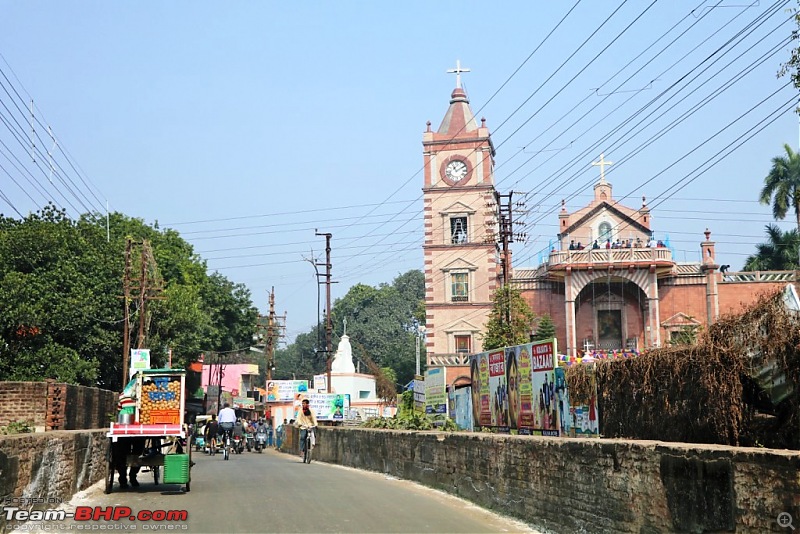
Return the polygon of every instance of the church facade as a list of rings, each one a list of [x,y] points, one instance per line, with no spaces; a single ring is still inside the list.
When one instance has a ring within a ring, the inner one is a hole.
[[[510,270],[510,283],[519,290],[537,316],[548,314],[554,322],[560,353],[574,356],[594,351],[639,351],[667,345],[714,323],[722,313],[735,313],[764,293],[796,281],[796,272],[721,272],[710,230],[697,233],[702,262],[678,262],[665,244],[655,240],[645,197],[637,209],[615,201],[612,186],[605,178],[605,167],[610,164],[601,153],[599,161],[586,163],[600,167],[592,202],[571,212],[563,201],[558,220],[557,244],[540,266]],[[468,355],[482,351],[481,339],[492,307],[492,295],[501,284],[502,261],[498,239],[496,193],[494,183],[494,148],[484,119],[478,127],[465,93],[458,82],[439,130],[431,131],[430,122],[423,136],[426,311],[427,367],[445,367],[448,385],[469,382]]]

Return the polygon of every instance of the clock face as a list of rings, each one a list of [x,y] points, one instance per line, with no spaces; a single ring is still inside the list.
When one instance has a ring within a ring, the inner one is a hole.
[[[467,165],[464,161],[460,160],[455,160],[448,163],[445,168],[445,175],[450,181],[457,182],[461,180],[467,175],[468,171]]]

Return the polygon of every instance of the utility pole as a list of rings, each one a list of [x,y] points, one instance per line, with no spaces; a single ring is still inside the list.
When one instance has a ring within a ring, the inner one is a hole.
[[[141,265],[139,285],[139,325],[137,349],[143,349],[145,340],[146,312],[146,296],[148,288],[147,285],[147,256],[144,243],[143,241],[141,253]]]
[[[130,300],[130,275],[131,263],[130,258],[132,243],[131,239],[127,237],[125,252],[125,264],[123,276],[123,291],[124,309],[123,332],[122,387],[124,389],[128,381],[128,368],[130,349],[130,312],[129,308]]]
[[[320,233],[315,230],[315,236],[325,236],[326,240],[326,263],[324,264],[326,268],[325,280],[326,288],[326,326],[325,330],[326,338],[326,354],[327,384],[327,393],[331,392],[332,341],[332,328],[331,305],[331,267],[332,267],[330,254],[331,252],[331,244],[332,233]]]
[[[267,335],[265,348],[265,352],[267,360],[267,380],[268,382],[272,380],[272,372],[274,365],[274,354],[275,344],[274,342],[275,310],[274,306],[275,302],[274,287],[273,285],[269,297],[269,313],[267,327]]]

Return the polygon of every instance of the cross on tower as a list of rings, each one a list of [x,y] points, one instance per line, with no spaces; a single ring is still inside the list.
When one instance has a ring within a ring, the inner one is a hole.
[[[456,68],[447,70],[447,73],[456,73],[456,88],[461,88],[461,79],[460,74],[466,72],[470,72],[470,69],[466,68],[462,68],[460,64],[460,60],[457,59]]]
[[[599,162],[592,162],[591,165],[600,167],[601,177],[601,182],[605,182],[605,178],[604,171],[606,165],[613,165],[613,162],[609,162],[604,160],[604,155],[605,154],[601,153]]]

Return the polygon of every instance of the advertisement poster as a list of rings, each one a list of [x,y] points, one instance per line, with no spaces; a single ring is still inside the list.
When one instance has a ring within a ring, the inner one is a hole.
[[[131,349],[130,372],[130,376],[133,376],[137,371],[150,369],[150,349]]]
[[[555,374],[556,340],[545,341],[531,344],[533,404],[533,433],[537,435],[552,436],[559,436],[558,408],[555,396]]]
[[[267,402],[283,402],[295,400],[298,394],[304,394],[308,393],[308,380],[276,380],[267,383]]]
[[[494,351],[488,353],[489,373],[490,409],[490,422],[489,426],[495,427],[501,432],[509,430],[508,395],[506,372],[505,349]]]
[[[591,373],[591,377],[590,388],[592,392],[588,404],[579,404],[569,407],[572,428],[569,435],[583,437],[599,437],[599,413],[597,405],[597,386],[594,373]]]
[[[475,354],[471,357],[472,403],[473,424],[474,428],[491,426],[491,417],[489,381],[489,356],[486,352]]]
[[[419,375],[415,375],[413,390],[414,402],[414,407],[415,411],[425,412],[425,381],[423,376]]]
[[[447,397],[445,383],[445,372],[443,368],[432,368],[425,371],[425,413],[430,414],[447,414]]]
[[[320,375],[314,375],[313,382],[313,390],[320,393],[324,393],[327,392],[327,375],[324,374]]]
[[[508,394],[508,423],[512,431],[516,429],[522,434],[530,434],[534,426],[533,398],[531,344],[526,344],[506,348],[506,379]]]
[[[555,368],[555,391],[558,413],[560,435],[567,436],[573,435],[571,431],[573,427],[569,401],[569,393],[566,378],[566,368],[560,366]]]
[[[318,421],[341,421],[345,419],[345,414],[348,414],[350,409],[350,394],[320,393],[311,393],[306,396],[309,400],[309,407],[313,410],[317,417]]]

